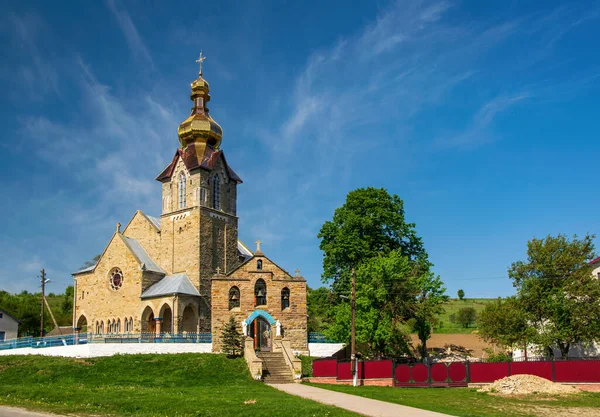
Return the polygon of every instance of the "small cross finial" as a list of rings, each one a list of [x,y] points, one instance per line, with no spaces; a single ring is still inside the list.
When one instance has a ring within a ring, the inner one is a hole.
[[[295,275],[298,276],[299,276],[300,272],[301,271],[297,268],[295,271]]]
[[[202,53],[202,49],[199,56],[199,57],[196,61],[198,64],[199,62],[199,76],[202,76],[203,72],[202,66],[203,68],[203,62],[206,58]]]
[[[219,267],[217,267],[216,270],[217,275],[220,275],[221,273],[221,268]]]
[[[120,233],[120,231],[121,225],[119,221],[116,225],[116,232],[119,233]]]
[[[260,240],[256,240],[258,241],[255,241],[256,247],[256,252],[261,252],[261,248],[260,246],[262,242]]]

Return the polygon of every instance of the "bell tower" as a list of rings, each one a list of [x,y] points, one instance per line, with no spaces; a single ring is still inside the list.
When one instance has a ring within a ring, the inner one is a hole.
[[[200,70],[198,78],[191,83],[191,99],[193,103],[190,116],[181,123],[178,129],[179,146],[172,161],[157,178],[162,184],[161,247],[161,266],[170,274],[185,273],[200,293],[199,311],[202,331],[210,331],[210,316],[211,278],[216,274],[226,274],[239,264],[237,245],[238,234],[237,201],[237,185],[243,182],[228,164],[220,147],[223,133],[221,126],[210,116],[207,104],[210,100],[210,85],[202,76],[202,63],[205,58],[200,54]]]

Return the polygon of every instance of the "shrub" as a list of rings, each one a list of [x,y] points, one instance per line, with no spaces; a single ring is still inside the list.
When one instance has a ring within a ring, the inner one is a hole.
[[[458,312],[457,319],[458,323],[462,325],[463,327],[468,328],[470,324],[474,324],[476,320],[477,315],[476,310],[472,307],[463,307]]]

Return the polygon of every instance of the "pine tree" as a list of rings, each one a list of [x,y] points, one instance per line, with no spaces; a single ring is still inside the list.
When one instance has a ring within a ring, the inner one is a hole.
[[[243,351],[243,339],[242,334],[238,331],[237,324],[233,316],[230,316],[229,322],[224,326],[222,333],[223,347],[223,351],[230,356],[242,355]]]

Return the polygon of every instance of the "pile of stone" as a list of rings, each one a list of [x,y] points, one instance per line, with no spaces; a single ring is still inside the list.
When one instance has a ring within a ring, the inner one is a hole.
[[[472,350],[468,349],[463,346],[452,344],[445,344],[441,352],[438,352],[434,355],[432,357],[433,362],[445,363],[460,362],[470,361],[474,361],[472,357]]]
[[[486,392],[495,393],[503,395],[516,395],[539,394],[555,394],[560,395],[577,393],[579,390],[572,386],[562,385],[534,375],[515,375],[503,378],[479,390],[479,392]]]

